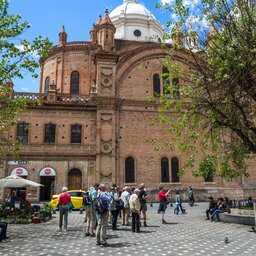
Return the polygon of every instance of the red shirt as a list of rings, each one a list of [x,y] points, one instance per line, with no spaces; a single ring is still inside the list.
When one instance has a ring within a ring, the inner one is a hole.
[[[61,195],[60,193],[59,202],[61,204],[67,205],[70,201],[71,203],[71,199],[69,194],[67,193],[62,193]]]
[[[164,191],[160,191],[158,195],[159,199],[159,201],[166,200],[167,197],[165,192]]]

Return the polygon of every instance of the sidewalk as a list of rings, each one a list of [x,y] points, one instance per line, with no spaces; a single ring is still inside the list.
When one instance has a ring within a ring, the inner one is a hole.
[[[256,233],[250,232],[250,227],[234,224],[205,221],[205,215],[206,203],[199,203],[193,207],[183,204],[188,214],[180,215],[174,215],[173,210],[175,209],[168,206],[166,214],[166,219],[169,224],[161,224],[161,214],[157,214],[158,204],[153,204],[152,208],[148,203],[148,223],[149,227],[141,227],[141,233],[132,233],[129,227],[121,226],[119,221],[118,231],[108,230],[108,242],[112,246],[103,248],[95,245],[97,239],[84,237],[84,215],[79,214],[79,211],[72,212],[69,216],[68,232],[58,232],[58,223],[59,213],[53,215],[53,219],[45,223],[40,224],[18,225],[9,225],[7,234],[9,238],[0,244],[0,255],[22,255],[26,256],[41,255],[105,255],[150,255],[159,256],[164,255],[183,256],[202,255],[200,256],[213,255],[235,255],[240,256],[244,255],[251,256],[256,256]],[[225,237],[228,237],[229,243],[224,242]]]

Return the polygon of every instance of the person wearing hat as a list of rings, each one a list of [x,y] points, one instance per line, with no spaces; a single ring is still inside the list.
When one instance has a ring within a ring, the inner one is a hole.
[[[67,192],[67,187],[63,187],[62,189],[62,193],[60,194],[58,204],[60,216],[59,221],[59,231],[62,231],[63,221],[63,216],[64,218],[64,231],[67,231],[68,219],[68,215],[69,205],[67,205],[71,202],[71,198],[70,196]]]
[[[140,212],[141,206],[139,198],[140,192],[140,190],[139,189],[135,189],[134,192],[135,193],[131,195],[129,201],[130,208],[132,215],[132,232],[136,232],[139,233],[140,231]]]

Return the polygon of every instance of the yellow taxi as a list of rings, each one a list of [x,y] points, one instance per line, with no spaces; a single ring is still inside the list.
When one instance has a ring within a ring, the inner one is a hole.
[[[71,201],[74,207],[74,209],[78,209],[83,208],[83,197],[86,192],[81,190],[71,190],[66,192],[70,195],[71,199]],[[59,196],[61,195],[57,194],[59,195],[54,195],[53,194],[52,199],[49,204],[55,208],[59,208],[58,207]]]

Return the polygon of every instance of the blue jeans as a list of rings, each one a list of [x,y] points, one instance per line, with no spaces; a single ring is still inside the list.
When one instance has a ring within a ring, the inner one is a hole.
[[[112,229],[115,230],[117,229],[117,221],[119,213],[119,210],[113,210],[112,212],[111,210],[112,218]]]
[[[212,221],[215,215],[216,215],[216,220],[219,221],[220,221],[219,214],[220,213],[224,213],[224,210],[218,209],[214,211],[212,215],[212,219],[211,217]]]
[[[6,237],[8,223],[4,222],[0,222],[1,233],[0,234],[0,241],[1,241],[7,237],[7,235]]]
[[[159,207],[159,211],[164,212],[165,212],[165,211],[167,207],[167,205],[165,201],[163,200],[161,200],[160,203]]]

